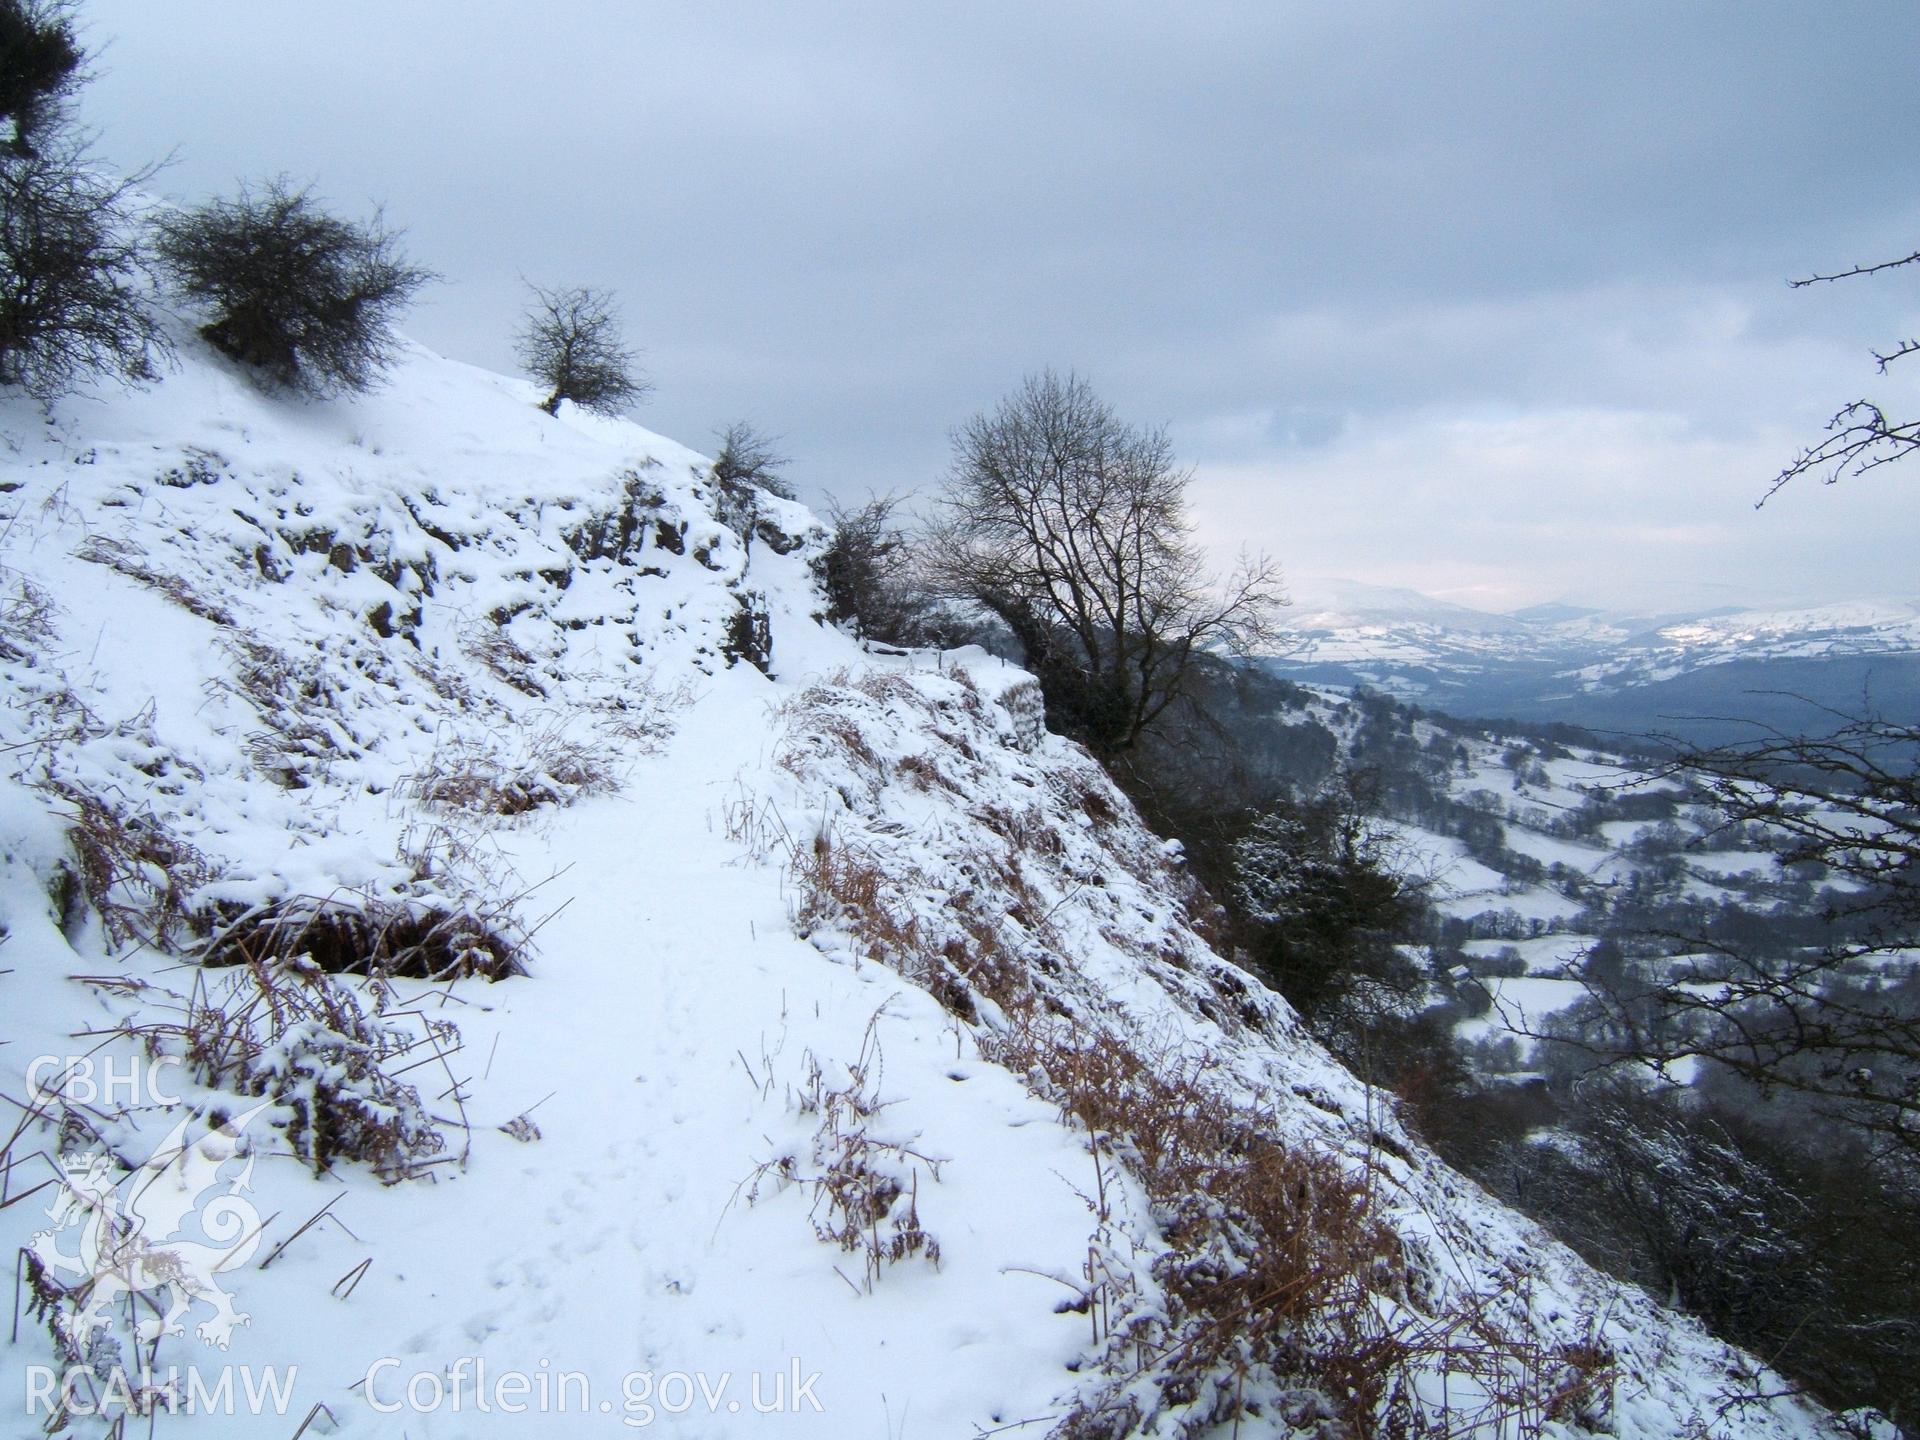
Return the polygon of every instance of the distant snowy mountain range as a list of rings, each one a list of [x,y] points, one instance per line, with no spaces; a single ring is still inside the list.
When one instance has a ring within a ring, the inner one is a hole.
[[[1412,702],[1466,716],[1569,722],[1602,729],[1728,734],[1747,722],[1796,723],[1814,706],[1911,714],[1920,698],[1920,603],[1898,599],[1854,601],[1790,609],[1714,609],[1691,613],[1634,613],[1549,603],[1505,614],[1478,610],[1408,590],[1341,580],[1311,580],[1299,585],[1287,621],[1296,648],[1270,662],[1282,674],[1316,681],[1371,686]]]

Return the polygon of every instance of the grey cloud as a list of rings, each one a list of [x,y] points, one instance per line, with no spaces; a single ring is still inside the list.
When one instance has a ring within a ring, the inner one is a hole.
[[[659,386],[646,423],[698,444],[720,420],[746,413],[785,433],[804,487],[845,492],[928,483],[942,468],[950,426],[1041,364],[1080,368],[1130,417],[1171,426],[1210,465],[1341,455],[1357,436],[1412,433],[1438,413],[1527,416],[1610,408],[1747,450],[1763,425],[1811,423],[1872,382],[1865,346],[1883,339],[1920,277],[1788,293],[1785,276],[1913,247],[1920,224],[1915,28],[1897,7],[1844,0],[1815,9],[1768,0],[1566,6],[1499,0],[1446,5],[1056,4],[992,0],[957,6],[770,1],[559,0],[538,8],[501,0],[337,0],[320,8],[205,0],[89,0],[85,16],[110,48],[86,104],[111,153],[130,163],[181,147],[161,188],[194,199],[249,175],[289,170],[349,207],[380,198],[448,283],[413,317],[417,337],[460,358],[508,369],[519,277],[614,286]],[[1485,545],[1462,487],[1450,544]]]

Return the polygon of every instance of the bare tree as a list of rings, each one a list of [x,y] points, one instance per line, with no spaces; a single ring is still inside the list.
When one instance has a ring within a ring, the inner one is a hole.
[[[1758,726],[1748,741],[1701,748],[1676,741],[1665,772],[1714,805],[1728,827],[1750,827],[1778,838],[1778,865],[1827,876],[1824,945],[1765,949],[1750,937],[1670,936],[1712,959],[1716,980],[1634,970],[1592,981],[1581,1043],[1620,1059],[1670,1064],[1700,1057],[1764,1091],[1785,1091],[1872,1140],[1904,1166],[1920,1166],[1920,968],[1912,954],[1920,945],[1920,725],[1820,707],[1816,726],[1808,734]],[[1835,415],[1828,439],[1805,450],[1778,474],[1761,503],[1791,481],[1810,474],[1831,482],[1877,468],[1920,449],[1920,421],[1894,422],[1877,404],[1862,398]],[[1798,289],[1920,263],[1919,253],[1793,281]],[[1882,371],[1920,350],[1920,340],[1908,340],[1875,356]]]
[[[155,356],[167,353],[166,340],[150,310],[140,276],[143,255],[131,192],[152,173],[146,170],[118,182],[100,177],[89,163],[83,142],[70,136],[44,142],[30,152],[0,155],[0,384],[18,386],[47,401],[88,378],[105,373],[130,382],[151,378]]]
[[[368,390],[398,356],[399,343],[391,328],[418,289],[436,276],[399,255],[398,236],[377,214],[365,224],[346,221],[326,212],[307,188],[294,189],[283,176],[160,222],[157,247],[161,267],[182,293],[213,311],[199,333],[218,349],[272,382],[318,394]]]
[[[1920,450],[1920,419],[1898,420],[1889,417],[1877,403],[1863,398],[1844,407],[1828,422],[1828,438],[1804,450],[1776,476],[1761,503],[1797,477],[1812,475],[1832,484],[1847,475],[1859,475]],[[1795,289],[1865,276],[1920,263],[1920,250],[1903,258],[1855,266],[1829,274],[1818,274],[1789,282]],[[1885,375],[1893,364],[1920,351],[1920,338],[1909,338],[1886,350],[1873,352],[1880,373]]]
[[[906,582],[909,554],[907,536],[895,525],[894,516],[903,498],[892,494],[873,497],[854,507],[831,506],[832,537],[813,565],[828,603],[827,617],[833,624],[850,625],[861,639],[898,640],[909,627],[912,608]]]
[[[1696,935],[1670,936],[1711,963],[1691,969],[1628,970],[1617,976],[1590,978],[1588,1007],[1576,1041],[1632,1065],[1707,1060],[1765,1092],[1785,1092],[1866,1138],[1920,1181],[1920,1082],[1920,806],[1920,725],[1833,715],[1838,727],[1817,736],[1767,731],[1751,741],[1682,752],[1664,769],[1714,806],[1727,827],[1758,827],[1777,837],[1776,864],[1826,876],[1823,944],[1762,950],[1749,940]]]
[[[1164,432],[1127,426],[1080,377],[1047,372],[1029,377],[991,413],[978,414],[958,429],[944,499],[926,537],[930,577],[945,594],[984,606],[1014,631],[1042,683],[1052,717],[1106,757],[1125,751],[1184,693],[1195,657],[1214,649],[1240,653],[1271,638],[1276,607],[1283,603],[1276,566],[1263,557],[1247,557],[1223,585],[1214,583],[1186,519],[1186,491],[1192,472],[1177,465]]]
[[[57,118],[62,102],[83,79],[85,55],[75,35],[71,4],[66,0],[0,0],[0,121],[11,121],[13,132],[9,146],[15,155],[30,156],[36,151],[41,132]]]
[[[750,485],[783,499],[794,499],[794,492],[782,474],[790,458],[778,449],[779,439],[764,433],[749,420],[735,420],[717,432],[721,443],[712,466],[712,477],[725,489],[731,490]]]
[[[795,496],[781,472],[790,459],[776,448],[777,441],[746,420],[731,422],[716,433],[722,442],[709,471],[718,491],[715,501],[715,516],[738,535],[750,556],[755,536],[761,532],[767,496],[790,500]]]
[[[516,337],[516,355],[529,374],[551,391],[540,407],[555,416],[564,400],[586,410],[605,415],[619,415],[652,391],[640,370],[638,354],[622,342],[617,304],[610,292],[592,287],[547,288],[528,283],[533,297]]]
[[[167,340],[149,308],[143,274],[145,256],[134,192],[155,173],[150,167],[116,181],[100,172],[90,153],[90,138],[71,121],[65,102],[86,77],[86,55],[76,38],[70,0],[0,0],[0,124],[11,123],[12,136],[0,144],[0,385],[19,386],[46,402],[97,375],[110,375],[129,382],[151,378],[154,357],[167,351]]]

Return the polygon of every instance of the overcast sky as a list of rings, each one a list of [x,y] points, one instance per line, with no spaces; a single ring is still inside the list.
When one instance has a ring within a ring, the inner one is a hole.
[[[1920,410],[1920,374],[1877,377],[1868,350],[1920,333],[1920,270],[1791,292],[1787,277],[1920,250],[1920,18],[1908,1],[1477,3],[939,0],[676,0],[81,0],[100,74],[81,101],[107,155],[126,166],[176,152],[155,188],[190,202],[284,171],[348,212],[383,204],[416,259],[443,274],[405,328],[444,354],[510,371],[521,277],[613,287],[658,389],[639,419],[696,447],[736,416],[781,434],[806,498],[937,487],[953,426],[1041,366],[1080,370],[1126,419],[1167,427],[1196,472],[1195,519],[1210,544],[1266,547],[1293,573],[1402,584],[1491,609],[1555,599],[1634,606],[1920,596],[1920,463],[1831,489],[1807,484],[1755,511],[1768,480],[1841,404],[1865,393]]]

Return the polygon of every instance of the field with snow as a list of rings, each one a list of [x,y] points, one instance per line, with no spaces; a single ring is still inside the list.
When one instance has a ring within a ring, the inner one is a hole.
[[[1857,890],[1853,881],[1810,865],[1781,866],[1776,851],[1784,836],[1735,828],[1648,761],[1408,710],[1382,697],[1323,687],[1301,687],[1282,722],[1317,725],[1329,733],[1345,768],[1370,775],[1390,793],[1380,825],[1389,865],[1418,886],[1437,920],[1431,944],[1406,947],[1409,960],[1436,979],[1432,1003],[1466,1007],[1455,1028],[1462,1041],[1511,1038],[1524,1062],[1537,1055],[1539,1032],[1588,993],[1579,978],[1596,945],[1626,936],[1638,959],[1659,970],[1713,968],[1714,958],[1659,936],[1703,935],[1716,925],[1797,927],[1811,944],[1826,908]]]

